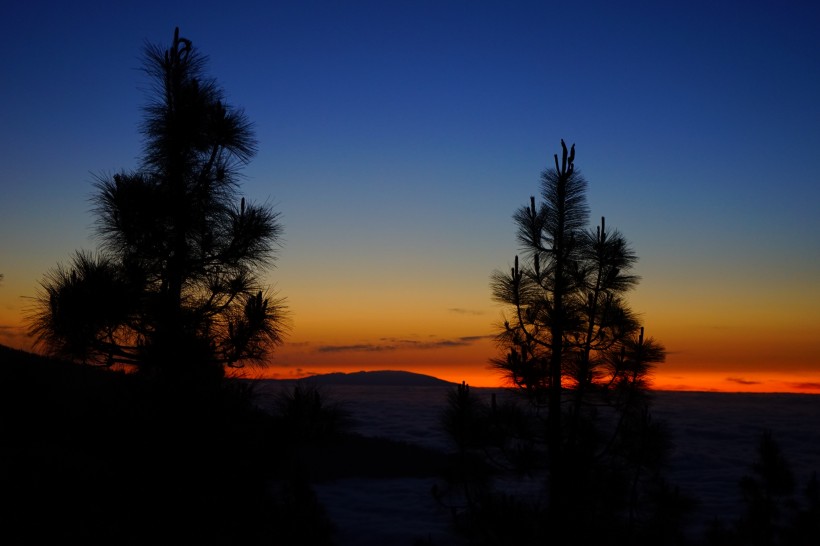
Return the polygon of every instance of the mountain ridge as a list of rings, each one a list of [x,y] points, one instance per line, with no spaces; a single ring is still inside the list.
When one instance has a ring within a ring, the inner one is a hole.
[[[397,386],[452,386],[457,384],[430,375],[400,370],[374,370],[376,371],[340,372],[335,372],[324,374],[318,374],[290,381],[309,382],[325,385]]]

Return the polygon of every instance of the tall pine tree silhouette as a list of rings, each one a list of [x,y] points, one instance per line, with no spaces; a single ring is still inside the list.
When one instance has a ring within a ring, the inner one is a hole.
[[[541,203],[535,197],[513,214],[521,251],[509,273],[496,271],[491,282],[493,296],[507,308],[497,339],[504,353],[492,365],[540,407],[546,409],[546,438],[549,478],[549,512],[552,525],[594,525],[595,510],[590,507],[590,493],[600,486],[599,473],[603,462],[620,458],[619,468],[628,460],[635,464],[647,458],[634,451],[643,440],[635,437],[650,433],[646,381],[652,365],[665,359],[664,347],[647,337],[624,297],[640,280],[631,271],[637,258],[622,235],[616,230],[608,230],[604,218],[596,229],[588,229],[587,182],[575,166],[575,146],[568,148],[562,139],[562,155],[554,155],[554,166],[541,174]],[[601,420],[603,406],[616,414],[615,419]]]
[[[143,157],[137,170],[98,177],[94,199],[97,234],[101,243],[96,252],[77,251],[68,266],[59,265],[44,276],[30,319],[30,331],[49,351],[75,360],[110,365],[121,363],[167,377],[220,379],[226,366],[241,366],[248,360],[260,360],[281,340],[286,323],[283,302],[262,284],[263,274],[272,265],[282,229],[277,214],[269,206],[250,203],[239,195],[239,172],[257,150],[251,124],[242,111],[226,104],[221,87],[204,73],[206,59],[176,28],[171,46],[166,49],[151,45],[146,46],[144,69],[153,82],[141,129],[144,139]]]

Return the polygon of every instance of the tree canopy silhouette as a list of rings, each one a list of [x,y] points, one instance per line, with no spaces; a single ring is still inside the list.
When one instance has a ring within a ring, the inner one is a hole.
[[[494,299],[505,305],[505,316],[496,337],[504,356],[493,360],[493,365],[538,407],[546,410],[546,442],[548,457],[550,512],[553,525],[577,524],[579,529],[602,525],[601,502],[591,502],[590,494],[600,497],[602,484],[623,469],[652,466],[650,447],[658,430],[649,419],[646,386],[651,366],[665,359],[664,347],[645,334],[624,296],[640,279],[631,271],[637,259],[623,235],[606,227],[604,218],[596,228],[588,229],[587,181],[575,167],[575,145],[568,148],[562,139],[562,156],[554,155],[555,164],[541,175],[541,203],[534,196],[513,215],[522,252],[508,272],[494,271],[490,282]],[[627,496],[637,494],[634,490],[622,498],[624,510],[634,513]],[[615,495],[607,494],[612,512],[616,511]]]
[[[176,28],[171,47],[145,46],[144,71],[153,81],[141,128],[144,139],[143,156],[137,170],[97,177],[93,202],[99,246],[96,252],[77,251],[68,265],[58,265],[44,276],[29,319],[30,333],[51,352],[78,361],[107,365],[126,364],[158,373],[223,377],[225,366],[241,366],[250,360],[260,360],[281,340],[286,325],[283,300],[262,284],[264,272],[272,266],[282,229],[277,214],[269,206],[251,203],[239,195],[239,173],[257,151],[251,124],[244,112],[225,103],[223,90],[204,71],[206,59]]]

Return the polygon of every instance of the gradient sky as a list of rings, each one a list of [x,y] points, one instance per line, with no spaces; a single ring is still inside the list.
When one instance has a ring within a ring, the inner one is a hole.
[[[149,80],[140,70],[144,42],[170,45],[175,25],[210,59],[208,70],[255,124],[260,152],[244,172],[243,195],[275,206],[285,227],[284,244],[268,281],[288,300],[293,330],[267,370],[284,378],[307,372],[407,369],[479,386],[499,382],[486,365],[497,352],[491,340],[502,309],[490,299],[489,278],[494,269],[508,269],[518,249],[511,214],[538,191],[540,173],[549,166],[562,138],[577,145],[576,165],[588,180],[592,223],[602,216],[629,239],[640,259],[636,272],[644,279],[630,298],[648,333],[666,345],[670,355],[656,372],[656,387],[820,392],[820,5],[809,1],[667,2],[352,1],[346,2],[77,2],[7,4],[0,19],[0,274],[0,343],[23,349],[31,346],[21,322],[42,275],[77,249],[95,249],[89,200],[95,175],[135,168],[142,149],[138,126]]]

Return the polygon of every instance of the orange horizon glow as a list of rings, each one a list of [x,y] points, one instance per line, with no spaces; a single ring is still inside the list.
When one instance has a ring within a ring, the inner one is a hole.
[[[464,382],[475,387],[501,388],[508,386],[499,372],[490,367],[490,359],[499,354],[490,333],[481,336],[394,338],[380,338],[373,342],[344,343],[343,335],[328,345],[313,341],[287,342],[273,353],[269,362],[232,371],[231,375],[257,379],[297,379],[325,373],[393,370],[420,373],[458,384]],[[820,394],[820,372],[807,366],[797,367],[791,358],[778,366],[770,365],[762,366],[756,360],[753,366],[745,365],[736,358],[711,357],[711,364],[705,364],[708,351],[671,352],[664,363],[657,366],[651,375],[650,385],[653,390],[740,393],[775,393]],[[0,330],[0,344],[25,351],[39,352],[32,344],[33,340],[21,328]]]
[[[361,371],[406,371],[428,375],[457,384],[464,382],[475,387],[499,388],[508,386],[499,371],[491,368],[489,362],[498,352],[489,336],[467,346],[426,351],[421,349],[396,351],[352,351],[329,355],[310,348],[308,343],[282,347],[266,366],[249,367],[240,372],[250,377],[265,379],[295,379],[329,373],[353,373]],[[820,394],[820,372],[810,369],[769,366],[768,370],[745,369],[741,366],[693,365],[677,354],[672,354],[651,373],[650,386],[653,390],[741,393],[773,393]]]
[[[659,372],[652,375],[649,388],[656,391],[744,393],[820,394],[820,374],[808,372],[803,374],[795,373],[735,373],[731,371],[685,372]],[[258,367],[242,369],[237,375],[258,379],[295,380],[328,373],[353,373],[365,371],[406,371],[428,375],[456,384],[464,382],[473,387],[488,388],[504,388],[509,386],[496,370],[478,368],[471,371],[463,369],[447,369],[425,366],[341,366],[314,366],[283,372],[271,367]]]

